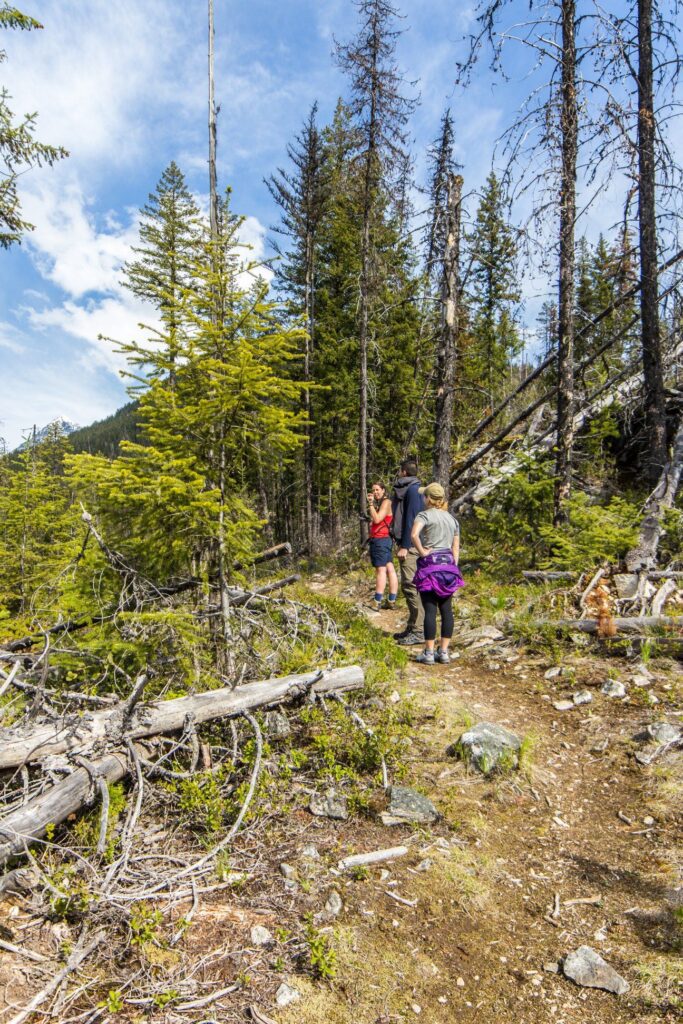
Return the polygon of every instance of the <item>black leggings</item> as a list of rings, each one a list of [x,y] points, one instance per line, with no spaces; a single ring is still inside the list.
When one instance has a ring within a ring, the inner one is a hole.
[[[424,635],[426,640],[435,640],[436,636],[437,608],[440,612],[441,616],[441,639],[448,639],[452,637],[454,629],[454,619],[452,607],[452,595],[445,597],[439,597],[433,591],[419,592],[425,614],[424,623]]]

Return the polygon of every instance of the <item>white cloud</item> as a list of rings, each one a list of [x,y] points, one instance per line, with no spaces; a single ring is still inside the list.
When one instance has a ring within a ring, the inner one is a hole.
[[[24,353],[26,339],[22,332],[13,325],[6,322],[0,322],[0,349],[4,349],[12,353],[19,355]]]
[[[60,0],[36,0],[30,11],[45,25],[43,31],[13,34],[7,46],[8,56],[2,76],[13,99],[11,106],[18,112],[39,110],[38,128],[41,139],[65,146],[76,161],[108,159],[119,164],[127,162],[148,145],[157,125],[141,115],[144,106],[149,111],[175,94],[176,105],[185,103],[185,90],[178,87],[177,68],[178,49],[185,43],[181,33],[182,17],[170,18],[168,4],[160,0],[120,0],[116,5],[107,0]]]
[[[130,247],[137,239],[137,219],[129,215],[127,223],[122,225],[116,215],[109,213],[103,217],[103,230],[98,230],[92,206],[85,196],[75,175],[61,175],[62,181],[42,178],[33,191],[26,193],[23,200],[25,214],[36,226],[28,241],[28,247],[34,256],[43,276],[57,285],[72,298],[79,298],[90,292],[107,292],[117,289],[121,266],[130,255]]]

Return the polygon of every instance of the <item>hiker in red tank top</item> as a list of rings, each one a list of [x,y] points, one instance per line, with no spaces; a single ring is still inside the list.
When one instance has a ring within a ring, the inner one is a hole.
[[[390,526],[393,518],[391,502],[383,483],[375,482],[368,496],[368,510],[371,521],[369,547],[371,562],[376,571],[376,584],[372,607],[374,611],[379,611],[382,606],[387,579],[389,580],[389,593],[388,608],[394,609],[398,588],[398,581],[392,558],[392,549],[393,543],[390,532]]]

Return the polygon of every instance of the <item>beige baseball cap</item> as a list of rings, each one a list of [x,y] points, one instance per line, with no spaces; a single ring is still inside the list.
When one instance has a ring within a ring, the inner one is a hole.
[[[436,500],[441,501],[445,500],[445,491],[442,485],[437,482],[432,482],[427,485],[419,488],[419,493],[423,494],[427,497]]]

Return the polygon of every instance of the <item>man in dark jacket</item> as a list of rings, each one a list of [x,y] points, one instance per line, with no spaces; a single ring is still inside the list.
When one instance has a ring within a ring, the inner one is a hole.
[[[407,602],[409,615],[407,625],[403,631],[394,635],[399,644],[409,646],[424,643],[424,610],[413,580],[417,567],[417,550],[411,546],[411,533],[416,515],[424,509],[424,500],[419,492],[420,482],[417,476],[418,467],[415,459],[406,459],[401,464],[399,476],[395,483],[392,499],[392,531],[398,550],[402,591]]]

